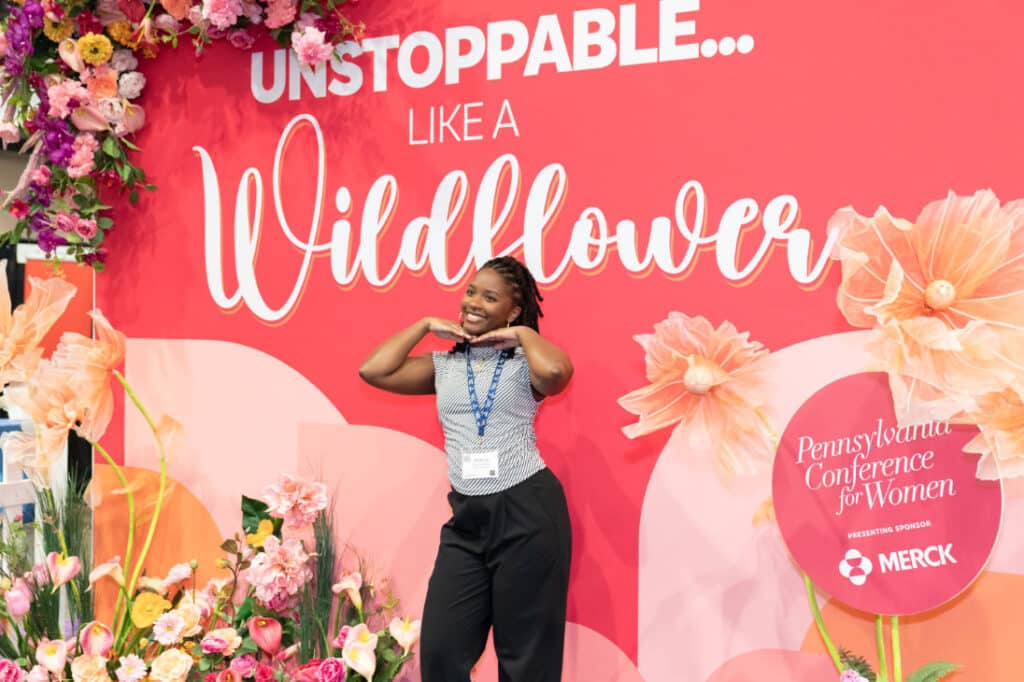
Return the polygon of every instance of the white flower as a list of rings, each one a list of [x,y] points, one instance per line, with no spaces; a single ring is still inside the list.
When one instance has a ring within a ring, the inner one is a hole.
[[[130,100],[139,97],[146,83],[145,76],[140,72],[134,71],[121,74],[119,81],[119,94],[123,97]]]
[[[136,655],[132,654],[119,659],[120,665],[115,672],[115,674],[119,682],[138,682],[146,676],[147,670],[145,662]]]
[[[116,124],[123,121],[125,109],[121,98],[104,98],[99,101],[98,107],[101,114],[111,123]]]
[[[138,65],[138,61],[130,49],[119,49],[114,51],[109,63],[114,69],[120,72],[127,72],[135,70]]]

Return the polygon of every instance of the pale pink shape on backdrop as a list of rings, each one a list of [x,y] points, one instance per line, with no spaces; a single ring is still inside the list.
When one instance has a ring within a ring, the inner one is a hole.
[[[129,339],[126,354],[125,375],[152,415],[168,414],[184,425],[184,434],[172,450],[169,473],[204,503],[223,534],[230,537],[240,526],[239,493],[259,497],[265,485],[274,481],[279,473],[296,473],[299,463],[298,424],[305,422],[346,423],[340,413],[312,382],[273,356],[241,344],[211,340]],[[158,469],[158,459],[151,431],[135,409],[125,410],[125,464]]]
[[[737,656],[724,664],[708,678],[707,682],[829,682],[839,677],[829,656],[795,651],[773,650],[759,650]]]
[[[644,500],[640,525],[639,590],[638,609],[639,668],[647,682],[678,682],[684,661],[688,680],[705,680],[726,660],[759,649],[799,649],[810,621],[801,579],[774,525],[753,526],[752,519],[761,501],[772,493],[770,465],[756,475],[723,481],[710,462],[695,462],[688,452],[675,450],[676,439],[670,439],[653,471]],[[772,354],[766,362],[765,375],[772,394],[768,399],[776,414],[775,432],[780,433],[801,403],[826,383],[863,370],[868,356],[862,351],[868,332],[852,332],[805,341]]]

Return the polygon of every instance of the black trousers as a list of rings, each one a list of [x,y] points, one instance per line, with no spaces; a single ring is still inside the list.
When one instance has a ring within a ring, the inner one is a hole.
[[[468,496],[452,491],[448,497],[454,515],[441,529],[440,547],[429,583],[423,617],[420,651],[422,682],[468,682],[471,669],[485,649],[488,632],[492,626],[501,682],[560,682],[561,678],[571,547],[571,531],[564,493],[558,479],[546,468],[510,489],[490,495]]]

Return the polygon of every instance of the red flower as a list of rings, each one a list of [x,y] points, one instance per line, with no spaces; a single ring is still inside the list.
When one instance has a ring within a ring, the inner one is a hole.
[[[265,663],[260,663],[257,668],[255,674],[255,682],[272,682],[275,680],[273,668]]]
[[[29,205],[25,202],[21,200],[16,200],[10,204],[9,212],[12,216],[19,219],[25,217],[29,211]]]
[[[84,35],[88,33],[93,33],[99,35],[103,33],[103,26],[99,19],[94,14],[88,10],[84,10],[76,16],[76,20],[78,27],[78,31],[80,35]]]
[[[319,682],[319,669],[324,660],[320,659],[313,659],[296,669],[292,674],[291,679],[295,682]]]
[[[128,18],[132,23],[138,23],[146,16],[146,5],[140,0],[118,0],[118,7]]]

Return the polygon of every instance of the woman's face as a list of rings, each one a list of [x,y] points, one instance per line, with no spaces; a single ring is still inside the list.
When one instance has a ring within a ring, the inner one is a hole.
[[[462,327],[469,334],[478,336],[498,328],[504,327],[518,317],[521,310],[514,297],[513,289],[505,280],[503,276],[491,269],[482,269],[475,276],[468,286],[460,304],[463,318]]]

